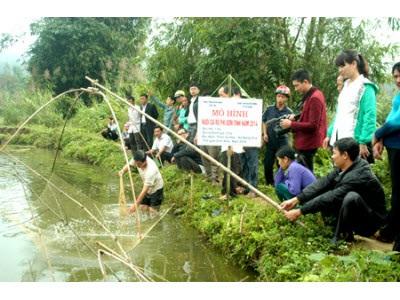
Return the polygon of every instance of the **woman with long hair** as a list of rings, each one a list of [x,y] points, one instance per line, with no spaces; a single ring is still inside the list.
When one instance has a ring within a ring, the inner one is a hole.
[[[324,142],[324,146],[327,147],[329,142],[331,146],[339,139],[347,137],[353,137],[360,145],[360,156],[372,164],[373,158],[371,147],[371,143],[373,135],[376,129],[376,95],[378,91],[378,86],[368,79],[369,71],[368,63],[362,55],[354,50],[345,50],[336,58],[335,63],[339,70],[339,73],[345,80],[341,91],[338,98],[338,103],[335,117],[328,130],[327,137]]]

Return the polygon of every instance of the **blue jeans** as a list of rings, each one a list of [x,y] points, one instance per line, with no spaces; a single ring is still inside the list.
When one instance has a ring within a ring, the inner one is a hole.
[[[255,147],[245,147],[245,152],[240,154],[240,159],[242,167],[242,176],[246,181],[252,185],[252,186],[257,187],[258,181],[258,162],[259,148]]]

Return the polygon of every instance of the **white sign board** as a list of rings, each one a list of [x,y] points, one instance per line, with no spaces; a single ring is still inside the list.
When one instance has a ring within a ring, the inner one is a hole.
[[[258,99],[219,98],[211,97],[199,97],[197,128],[198,136],[198,145],[233,146],[260,147],[261,143],[262,106],[262,100]]]

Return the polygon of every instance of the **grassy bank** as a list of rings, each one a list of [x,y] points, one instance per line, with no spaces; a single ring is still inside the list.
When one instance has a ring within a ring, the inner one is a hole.
[[[100,134],[87,131],[88,130],[71,127],[67,127],[60,141],[60,138],[62,127],[50,128],[39,125],[35,125],[26,129],[23,133],[18,135],[12,140],[11,144],[29,145],[33,145],[40,148],[56,149],[59,142],[63,153],[65,156],[80,160],[87,163],[97,165],[109,170],[116,170],[123,165],[124,160],[118,143],[105,140]],[[3,130],[4,133],[0,133],[0,142],[3,143],[10,137],[12,130]]]
[[[344,244],[334,248],[329,242],[332,231],[324,225],[319,214],[303,217],[305,227],[289,222],[261,199],[249,199],[241,196],[229,201],[219,200],[219,188],[210,185],[202,176],[194,175],[193,188],[190,184],[190,176],[186,173],[177,170],[175,166],[167,166],[162,171],[165,183],[166,205],[174,203],[176,215],[190,223],[214,246],[225,254],[226,258],[244,268],[251,268],[259,274],[259,280],[268,281],[400,281],[400,265],[395,254],[364,250],[353,250]],[[66,129],[60,144],[64,155],[100,166],[110,171],[119,169],[124,163],[118,143],[105,140],[97,133],[69,126]],[[35,125],[28,128],[12,142],[17,144],[34,145],[38,147],[56,149],[62,128],[51,129],[43,126]],[[321,151],[316,159],[316,172],[323,174],[329,170],[329,154]],[[380,176],[385,176],[384,160],[374,166]],[[270,197],[275,198],[272,188],[261,185],[260,189]],[[4,141],[14,130],[1,130],[0,141]]]
[[[312,215],[302,218],[306,227],[291,223],[262,200],[248,199],[244,197],[238,197],[228,202],[219,200],[219,188],[211,187],[202,176],[195,176],[193,188],[193,197],[191,201],[190,182],[189,176],[178,171],[173,165],[163,170],[164,179],[167,183],[166,192],[168,203],[174,203],[183,217],[202,233],[206,239],[223,252],[229,260],[237,263],[242,267],[255,269],[259,274],[259,279],[266,281],[400,281],[400,266],[394,253],[385,253],[377,251],[361,250],[353,250],[344,244],[334,248],[329,242],[333,231],[324,225],[319,215]],[[271,188],[260,188],[270,196],[274,195]]]

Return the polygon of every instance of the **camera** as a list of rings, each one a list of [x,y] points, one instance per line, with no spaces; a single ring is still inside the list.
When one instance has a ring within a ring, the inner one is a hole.
[[[274,130],[277,136],[280,136],[290,132],[290,128],[284,129],[280,126],[280,122],[279,121],[283,119],[289,119],[291,115],[289,114],[285,114],[287,115],[283,115],[277,118],[270,119],[270,120],[265,124],[274,126],[273,130]],[[275,124],[272,124],[273,123]]]
[[[285,128],[287,129],[282,128],[279,124],[279,122],[275,125],[274,130],[277,136],[280,136],[286,134],[292,129],[289,128]]]

